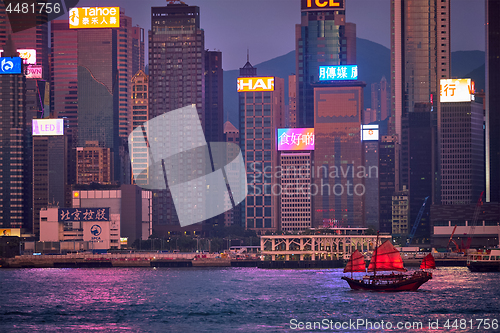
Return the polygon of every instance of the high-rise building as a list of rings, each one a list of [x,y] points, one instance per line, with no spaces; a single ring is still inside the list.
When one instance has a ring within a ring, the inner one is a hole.
[[[297,93],[296,76],[294,73],[293,75],[289,75],[288,80],[288,86],[289,90],[288,103],[289,103],[288,108],[288,122],[287,126],[291,128],[296,128],[297,126]]]
[[[400,152],[399,151],[399,144],[396,135],[390,136],[382,136],[379,145],[379,229],[381,232],[390,233],[392,232],[392,205],[394,192],[399,191],[399,180],[398,169]]]
[[[368,140],[363,139],[364,159],[364,166],[367,171],[368,169],[367,175],[370,175],[370,170],[377,170],[376,174],[371,173],[372,177],[365,178],[365,204],[364,206],[365,210],[364,214],[365,218],[365,225],[367,228],[371,228],[375,230],[379,230],[379,176],[380,172],[379,161],[379,139],[377,134],[376,139]],[[373,128],[372,131],[376,131]]]
[[[447,103],[441,102],[441,140],[442,144],[440,153],[441,161],[441,205],[459,205],[475,203],[484,189],[484,143],[483,120],[483,109],[481,104],[473,102],[455,102]]]
[[[222,52],[218,51],[211,51],[205,50],[205,125],[204,130],[207,143],[208,142],[222,142],[224,135],[223,122],[224,118],[223,107],[223,80],[222,57]]]
[[[195,105],[203,128],[205,123],[204,107],[206,102],[204,97],[205,89],[205,61],[204,32],[200,27],[200,7],[183,4],[170,3],[164,7],[152,7],[151,28],[148,35],[149,51],[149,120],[167,112],[190,105]],[[165,226],[161,229],[177,231],[188,229],[180,229],[179,221],[169,189],[153,191],[153,226]],[[200,229],[202,224],[189,225],[189,230]]]
[[[224,125],[224,141],[233,143],[240,147],[240,140],[239,142],[240,137],[238,129],[234,125],[227,120]],[[230,210],[229,210],[224,213],[224,225],[227,226],[233,225],[235,222],[241,221],[241,212],[239,207],[236,207]],[[229,156],[235,156],[236,151],[235,153],[234,149],[237,149],[233,146],[229,146],[228,149],[229,150],[227,154]],[[231,202],[225,202],[226,206],[231,206]],[[229,168],[226,172],[233,172]],[[234,192],[237,190],[232,187],[232,191]]]
[[[55,118],[66,118],[67,122],[66,133],[70,135],[77,131],[78,117],[78,66],[77,59],[78,47],[77,30],[69,29],[69,24],[68,20],[52,20],[51,25],[51,71],[50,75],[51,79],[51,109],[52,113]]]
[[[267,231],[276,231],[279,226],[278,222],[279,210],[278,195],[272,195],[272,185],[278,183],[275,172],[277,165],[276,129],[280,127],[284,110],[284,79],[269,77],[256,77],[256,69],[247,61],[244,67],[240,69],[240,77],[238,81],[240,120],[240,145],[247,168],[248,194],[244,202],[240,204],[242,224],[247,229],[254,230],[259,233],[263,233]]]
[[[409,232],[409,225],[408,216],[409,210],[408,191],[403,184],[403,189],[394,193],[392,197],[392,228],[391,232],[394,238],[399,238],[402,245],[406,245],[406,237]]]
[[[371,84],[371,109],[375,111],[376,115],[376,120],[385,120],[390,114],[390,87],[384,75],[380,82],[376,82]]]
[[[33,211],[33,233],[39,236],[40,228],[40,209],[46,208],[50,205],[54,205],[60,207],[67,207],[71,205],[70,192],[68,188],[67,176],[68,172],[67,168],[69,151],[68,140],[68,136],[62,132],[56,133],[52,131],[45,134],[41,133],[34,133],[33,142],[33,199],[32,203]],[[37,120],[38,124],[34,125],[39,127],[44,126],[54,126],[56,120],[52,119]]]
[[[113,175],[118,178],[120,174],[120,157],[119,152],[120,142],[119,138],[118,93],[117,46],[117,29],[106,28],[104,29],[80,29],[77,34],[78,44],[78,147],[84,147],[87,141],[97,141],[99,146],[103,148],[110,148],[113,155]]]
[[[131,79],[131,92],[132,122],[132,129],[143,125],[149,118],[148,76],[140,69]],[[141,179],[141,184],[147,184],[148,180],[147,165],[149,158],[147,149],[146,149],[136,141],[132,141],[132,151],[129,152],[130,154],[132,169],[132,174],[136,176],[137,180]],[[132,131],[132,135],[135,137],[138,133]],[[135,180],[132,177],[131,181],[133,185]],[[145,172],[140,172],[145,169]]]
[[[31,229],[31,207],[25,192],[32,189],[26,183],[26,148],[26,108],[25,99],[26,80],[24,74],[1,74],[0,79],[0,173],[0,225],[4,228],[24,228]],[[9,37],[4,47],[3,57],[15,57],[19,55]]]
[[[85,147],[76,147],[77,169],[77,184],[89,184],[93,183],[106,184],[111,184],[112,180],[112,157],[110,148],[99,147],[99,143],[96,141],[87,141]]]
[[[289,232],[298,232],[311,228],[312,209],[310,188],[311,182],[311,171],[312,153],[304,151],[282,151],[280,154],[280,165],[281,169],[280,186],[281,191],[280,200],[280,224],[281,230]]]
[[[365,177],[374,176],[367,173],[364,164],[364,152],[360,134],[362,121],[364,83],[357,81],[339,83],[319,84],[314,87],[314,113],[315,147],[313,170],[313,177],[314,187],[310,190],[313,198],[313,227],[322,226],[324,222],[331,222],[340,227],[363,227],[365,223],[364,217]]]
[[[500,202],[500,131],[497,130],[500,128],[500,96],[497,91],[500,91],[500,79],[497,74],[500,70],[500,19],[500,2],[493,0],[486,0],[486,68],[485,72],[486,76],[486,96],[485,100],[486,114],[486,132],[485,136],[486,148],[486,202]]]
[[[436,111],[439,107],[439,79],[450,77],[451,54],[450,49],[450,0],[391,0],[391,113],[390,125],[394,127],[389,129],[390,134],[396,133],[401,143],[402,135],[402,118],[404,114],[414,111],[415,103],[431,103]]]
[[[119,134],[120,138],[128,139],[127,138],[133,128],[133,104],[129,97],[133,92],[131,78],[140,70],[144,70],[144,29],[138,26],[133,26],[131,17],[125,16],[123,10],[120,13],[120,27],[118,31],[118,35],[117,52],[118,60],[119,108]]]
[[[401,161],[401,186],[406,186],[409,192],[409,225],[410,231],[413,226],[424,201],[427,196],[433,197],[433,188],[435,180],[435,168],[434,159],[436,155],[435,124],[435,112],[429,112],[430,105],[426,108],[422,107],[413,112],[405,114],[402,120]],[[429,216],[430,206],[430,200],[428,200],[422,217],[414,239],[414,244],[429,244],[431,229]]]
[[[318,2],[302,1],[301,12],[301,23],[296,25],[296,68],[297,100],[297,127],[312,127],[314,123],[314,89],[312,85],[319,81],[318,66],[356,64],[356,35],[355,24],[345,22],[345,13],[344,0],[336,1],[324,2],[324,6],[317,5]]]

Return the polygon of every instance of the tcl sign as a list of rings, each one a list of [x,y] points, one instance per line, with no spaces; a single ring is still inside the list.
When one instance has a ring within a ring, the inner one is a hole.
[[[344,0],[301,0],[301,7],[302,11],[321,10],[343,10],[344,8]]]
[[[255,92],[270,91],[274,91],[274,77],[243,77],[238,79],[237,90],[239,92]]]

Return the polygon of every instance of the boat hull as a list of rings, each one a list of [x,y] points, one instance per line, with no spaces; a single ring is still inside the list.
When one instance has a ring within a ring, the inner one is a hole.
[[[467,266],[471,272],[500,272],[500,262],[496,261],[492,261],[494,262],[469,262]]]
[[[347,281],[352,290],[357,290],[380,291],[387,292],[410,291],[415,291],[423,284],[432,279],[432,274],[424,272],[423,274],[406,275],[401,278],[395,278],[392,276],[381,276],[376,279],[369,279],[357,280],[346,277],[342,277],[343,280]]]

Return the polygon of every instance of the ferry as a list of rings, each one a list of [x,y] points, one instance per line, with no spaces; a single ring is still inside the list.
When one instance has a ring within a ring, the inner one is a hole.
[[[467,266],[471,272],[500,272],[500,249],[492,249],[490,250],[481,250],[467,254]]]

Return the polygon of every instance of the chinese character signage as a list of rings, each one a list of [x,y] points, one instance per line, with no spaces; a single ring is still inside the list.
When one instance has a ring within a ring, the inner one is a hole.
[[[84,7],[80,8],[74,7],[69,12],[69,25],[70,29],[89,28],[118,28],[120,24],[119,15],[120,12],[119,7]]]
[[[329,10],[327,11],[336,10],[343,10],[344,8],[344,0],[301,0],[301,10],[304,11],[308,11]]]
[[[109,221],[109,208],[58,208],[58,220],[63,222],[66,221]]]
[[[469,102],[474,100],[474,92],[475,94],[474,82],[470,79],[440,79],[440,102]]]
[[[32,136],[44,136],[63,135],[63,119],[32,119]]]
[[[274,91],[274,77],[242,77],[237,79],[237,92],[255,92],[270,91]]]
[[[379,126],[377,125],[362,125],[362,141],[378,141],[379,139]]]
[[[358,65],[343,65],[339,66],[319,66],[319,81],[342,80],[357,80],[358,76]]]
[[[293,150],[314,150],[314,144],[315,140],[314,135],[314,128],[288,128],[284,129],[278,129],[278,151]]]
[[[19,57],[0,57],[0,74],[21,74],[21,58]]]
[[[31,65],[35,65],[36,63],[36,50],[34,49],[19,49],[15,50],[19,53],[19,56],[22,60],[23,64]],[[0,48],[0,57],[3,52],[2,48],[1,50]]]

